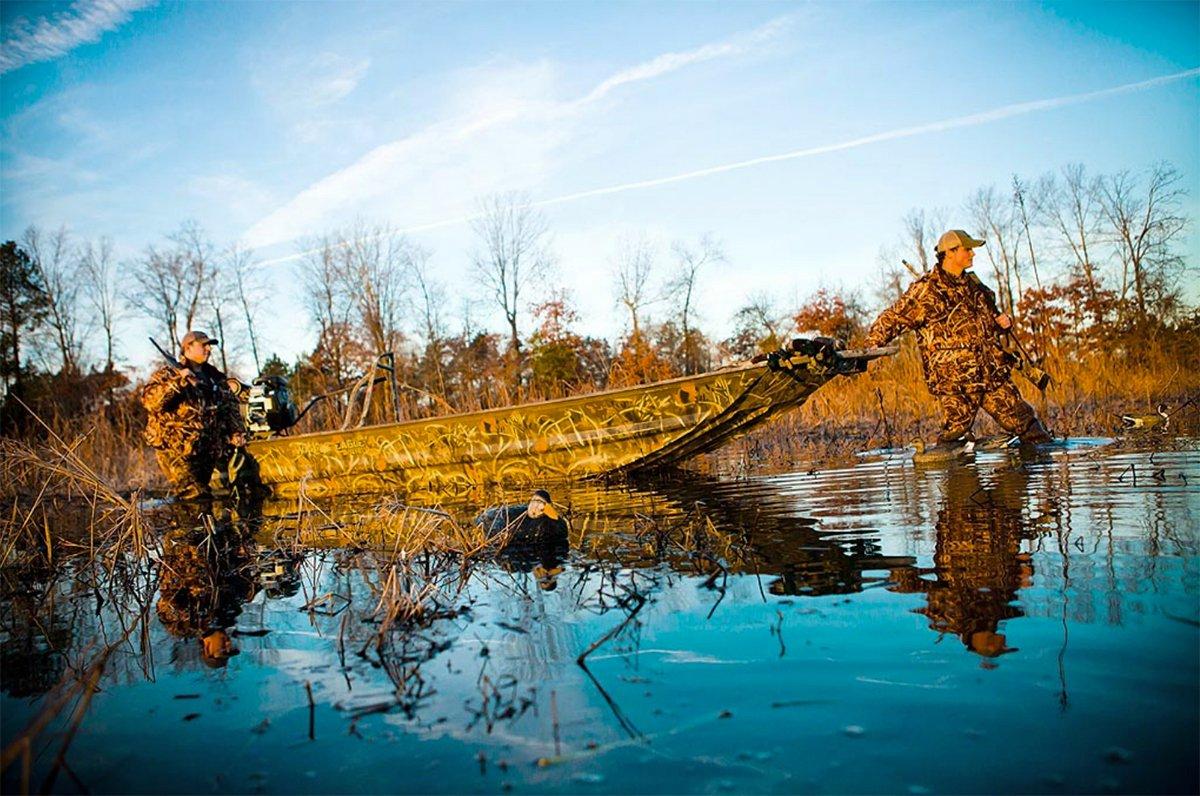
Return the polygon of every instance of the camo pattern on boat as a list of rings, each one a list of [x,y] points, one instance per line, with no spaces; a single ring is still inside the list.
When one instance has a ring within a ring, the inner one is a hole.
[[[393,491],[415,499],[449,499],[469,496],[486,486],[531,484],[546,480],[565,481],[628,469],[672,465],[714,448],[778,411],[799,405],[836,373],[835,367],[812,357],[794,355],[778,370],[754,364],[642,386],[509,408],[337,432],[275,438],[251,443],[247,450],[257,459],[262,480],[277,497],[295,495],[302,489],[308,495]]]

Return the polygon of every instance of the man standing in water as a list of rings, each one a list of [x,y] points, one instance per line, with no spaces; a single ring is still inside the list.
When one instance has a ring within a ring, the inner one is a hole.
[[[240,448],[246,443],[238,402],[229,388],[224,373],[208,363],[212,347],[220,343],[201,331],[188,331],[182,341],[182,357],[176,366],[166,366],[155,372],[143,390],[142,402],[149,414],[145,436],[147,443],[155,449],[158,462],[176,495],[184,499],[206,498],[211,496],[209,485],[214,468],[226,457],[227,447]]]
[[[972,265],[975,248],[986,244],[961,230],[949,230],[938,240],[936,268],[913,283],[900,300],[882,313],[869,330],[866,346],[881,347],[906,330],[916,330],[924,374],[929,390],[939,401],[945,416],[937,447],[949,453],[970,441],[972,424],[981,407],[1009,433],[1019,436],[1023,444],[1048,443],[1052,438],[1031,406],[1021,397],[1010,375],[1014,359],[1001,345],[1000,335],[1009,333],[1013,320],[997,310],[994,293],[973,274],[965,273]]]

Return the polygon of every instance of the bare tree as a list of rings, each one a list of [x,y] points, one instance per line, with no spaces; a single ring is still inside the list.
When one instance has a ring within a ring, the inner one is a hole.
[[[649,285],[656,254],[654,244],[644,235],[624,236],[617,241],[617,248],[613,262],[617,303],[629,312],[633,337],[640,337],[640,323],[642,310],[652,300],[649,294]]]
[[[444,396],[446,392],[443,357],[445,340],[447,333],[444,320],[446,296],[443,286],[434,278],[429,269],[431,252],[414,244],[411,248],[408,266],[414,290],[414,314],[420,318],[425,345],[425,361],[427,366],[432,366],[435,385],[440,395]]]
[[[175,343],[181,338],[178,333],[180,305],[183,293],[187,290],[187,272],[181,255],[172,249],[149,246],[141,259],[130,267],[133,282],[126,296],[129,305],[140,311],[154,322],[165,333],[168,346]]]
[[[1035,283],[1040,291],[1042,286],[1038,269],[1029,214],[1026,201],[1026,196],[1029,192],[1028,188],[1015,173],[1012,178],[1013,201],[1015,217],[1013,222],[1020,221],[1020,232],[1023,232],[1026,241],[1030,264]],[[1037,196],[1033,200],[1037,202]]]
[[[352,307],[343,272],[344,256],[336,236],[325,235],[316,239],[303,242],[300,247],[308,252],[301,260],[298,269],[310,318],[317,328],[321,353],[328,361],[324,363],[335,382],[339,383],[350,376],[347,347],[349,323]]]
[[[982,231],[988,242],[985,248],[996,278],[999,298],[1004,311],[1011,314],[1016,300],[1022,293],[1022,289],[1018,254],[1019,230],[1014,213],[1013,202],[1002,197],[993,186],[979,189],[968,201],[966,207],[974,222]],[[1013,288],[1014,280],[1016,285],[1015,295]]]
[[[909,210],[902,220],[905,251],[903,262],[909,272],[915,277],[928,273],[931,267],[931,255],[935,249],[938,238],[945,230],[944,213],[937,211],[929,213],[922,209],[914,208]],[[913,266],[912,259],[920,270]]]
[[[1069,164],[1061,170],[1062,182],[1052,173],[1042,178],[1034,207],[1035,213],[1044,225],[1055,231],[1069,250],[1073,260],[1073,270],[1085,280],[1089,298],[1095,300],[1098,283],[1093,255],[1099,224],[1098,190],[1096,181],[1088,177],[1083,164]]]
[[[214,259],[213,263],[208,268],[207,279],[201,295],[202,304],[201,309],[211,315],[212,327],[215,331],[215,335],[220,342],[219,350],[222,371],[229,373],[229,353],[233,346],[231,331],[228,321],[235,311],[236,294],[234,286],[227,273],[226,268],[228,264],[227,260]]]
[[[64,373],[79,373],[84,334],[81,328],[80,274],[79,261],[73,249],[68,229],[64,226],[44,236],[36,226],[30,226],[24,233],[24,246],[40,276],[47,302],[47,321],[54,348],[58,356],[60,369]]]
[[[912,279],[920,277],[931,270],[937,240],[945,229],[945,211],[938,209],[928,212],[917,207],[908,211],[902,219],[902,234],[898,243],[882,246],[877,257],[879,267],[876,273],[874,292],[880,304],[887,306],[901,297]]]
[[[184,331],[193,328],[200,309],[202,298],[206,287],[215,280],[214,272],[217,266],[217,261],[213,254],[213,245],[206,237],[201,227],[195,221],[186,221],[171,238],[180,254],[187,274],[186,288],[182,295],[182,307],[184,314]]]
[[[1187,221],[1179,209],[1186,191],[1180,186],[1181,176],[1174,167],[1162,162],[1150,169],[1142,181],[1125,170],[1099,181],[1099,202],[1122,269],[1121,299],[1126,299],[1129,289],[1133,290],[1139,321],[1146,321],[1148,305],[1152,300],[1164,298],[1183,266],[1183,260],[1173,251],[1173,244],[1186,229]]]
[[[252,253],[235,242],[225,252],[222,270],[229,281],[229,287],[236,309],[241,315],[244,322],[254,364],[254,373],[260,373],[262,368],[255,318],[260,308],[265,290],[259,265]]]
[[[699,357],[698,347],[691,324],[693,317],[693,306],[698,275],[702,268],[727,261],[721,244],[709,234],[705,234],[695,247],[678,240],[673,244],[672,250],[676,259],[676,271],[667,288],[667,293],[675,299],[679,311],[683,367],[686,376],[697,372]]]
[[[478,218],[472,222],[472,228],[479,241],[480,247],[473,256],[474,272],[502,310],[510,330],[510,350],[519,353],[521,348],[518,320],[522,297],[532,281],[544,275],[552,261],[548,248],[548,230],[544,216],[531,206],[527,197],[514,193],[490,196],[480,202]]]
[[[402,339],[401,320],[414,246],[407,238],[384,225],[370,227],[360,223],[342,236],[343,265],[340,276],[346,281],[345,289],[351,297],[365,338],[377,354],[397,350]]]
[[[88,241],[83,244],[80,253],[80,267],[88,303],[95,319],[104,337],[105,372],[113,371],[115,359],[115,328],[120,318],[119,288],[113,255],[113,245],[111,239],[102,236],[96,243]]]
[[[212,269],[211,245],[195,222],[188,222],[169,238],[172,245],[168,247],[148,247],[141,260],[132,266],[133,284],[127,296],[129,303],[160,326],[173,345],[178,345],[181,338],[181,332],[192,328],[200,308],[202,296]]]
[[[781,312],[770,295],[764,292],[758,292],[749,296],[746,303],[734,313],[732,318],[733,334],[722,343],[727,354],[735,360],[748,359],[763,350],[770,350],[778,348],[782,345],[782,335],[786,333],[792,324],[789,314]]]
[[[414,309],[421,322],[423,335],[427,343],[442,339],[447,335],[444,318],[446,302],[445,288],[436,279],[430,271],[431,252],[414,244],[410,249],[408,265],[415,292]]]

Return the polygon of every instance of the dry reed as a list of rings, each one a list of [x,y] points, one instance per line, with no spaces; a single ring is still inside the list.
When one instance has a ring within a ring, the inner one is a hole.
[[[919,355],[912,340],[906,340],[896,356],[872,364],[866,374],[839,378],[823,386],[803,407],[741,439],[705,465],[720,468],[723,462],[740,460],[769,466],[795,466],[803,462],[824,463],[849,459],[857,452],[887,447],[902,447],[917,439],[933,439],[940,427],[941,416],[938,403],[925,386]],[[1099,349],[1081,353],[1062,350],[1050,351],[1043,364],[1053,381],[1043,395],[1019,375],[1013,377],[1019,388],[1057,436],[1112,435],[1121,432],[1121,414],[1153,414],[1157,405],[1163,403],[1172,414],[1171,433],[1194,436],[1200,432],[1200,411],[1196,399],[1200,394],[1200,369],[1187,363],[1189,352],[1150,342],[1133,352]],[[982,412],[974,430],[978,436],[1002,435],[1004,431]]]

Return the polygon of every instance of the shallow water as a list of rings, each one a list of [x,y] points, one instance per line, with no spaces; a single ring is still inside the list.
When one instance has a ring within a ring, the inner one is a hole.
[[[993,452],[966,464],[916,468],[902,452],[871,457],[852,468],[726,480],[694,478],[649,485],[552,487],[556,501],[570,507],[572,552],[503,559],[443,581],[442,619],[404,631],[398,622],[379,646],[378,590],[390,587],[367,555],[331,548],[270,556],[262,538],[227,555],[229,577],[189,582],[187,547],[172,549],[144,580],[130,580],[128,604],[77,590],[77,579],[7,598],[3,605],[3,737],[6,746],[34,719],[65,666],[118,637],[138,593],[147,619],[107,661],[95,696],[50,789],[101,792],[911,792],[1197,792],[1200,733],[1200,568],[1197,555],[1200,506],[1200,453],[1117,453],[1086,442],[1032,462]],[[208,605],[207,625],[222,615],[239,655],[203,655],[195,616],[162,602],[168,592]],[[35,749],[30,787],[38,788],[53,767],[67,721],[60,718]],[[20,762],[4,772],[5,791],[19,788]],[[450,511],[467,518],[479,507],[455,506]]]

